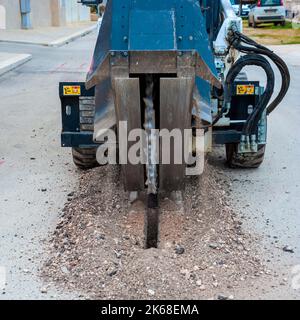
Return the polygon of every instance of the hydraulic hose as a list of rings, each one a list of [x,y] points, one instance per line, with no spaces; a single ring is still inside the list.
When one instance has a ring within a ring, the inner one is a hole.
[[[231,101],[232,90],[232,86],[235,79],[244,67],[253,65],[260,67],[265,71],[267,78],[267,85],[265,90],[259,101],[258,105],[248,118],[244,126],[242,134],[248,136],[256,133],[257,125],[261,118],[263,113],[267,106],[271,98],[274,91],[275,81],[275,75],[273,70],[270,64],[267,59],[260,55],[254,54],[249,54],[240,58],[232,67],[229,71],[225,83],[225,89],[224,87],[226,93],[224,99],[225,104]]]
[[[268,116],[272,111],[273,112],[282,101],[287,93],[290,85],[290,73],[288,68],[285,62],[277,55],[272,51],[264,46],[260,45],[250,38],[241,33],[237,31],[234,31],[231,40],[231,45],[236,49],[243,53],[252,54],[257,54],[264,55],[271,59],[275,64],[279,70],[281,75],[282,81],[280,92],[272,102],[267,108],[267,112]],[[243,45],[243,43],[247,45]]]

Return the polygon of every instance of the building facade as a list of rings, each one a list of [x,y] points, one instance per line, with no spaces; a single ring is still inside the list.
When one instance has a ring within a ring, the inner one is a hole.
[[[54,26],[62,26],[70,23],[74,23],[84,21],[90,21],[90,9],[76,2],[77,0],[6,0],[0,0],[0,29],[9,29],[32,28]]]

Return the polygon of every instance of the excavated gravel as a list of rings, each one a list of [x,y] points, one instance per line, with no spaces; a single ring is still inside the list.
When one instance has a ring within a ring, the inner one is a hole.
[[[78,190],[70,195],[62,216],[51,239],[49,247],[49,258],[45,263],[42,272],[46,285],[54,285],[67,290],[82,292],[83,298],[116,299],[197,299],[226,298],[233,299],[235,290],[243,286],[253,286],[269,273],[258,258],[256,247],[259,240],[256,236],[244,233],[239,215],[231,208],[229,197],[230,182],[220,170],[210,164],[206,164],[205,174],[201,177],[188,177],[183,202],[165,197],[161,200],[160,235],[159,248],[145,250],[143,233],[144,223],[144,207],[142,198],[130,204],[127,194],[123,190],[120,171],[117,166],[101,167],[82,173]]]

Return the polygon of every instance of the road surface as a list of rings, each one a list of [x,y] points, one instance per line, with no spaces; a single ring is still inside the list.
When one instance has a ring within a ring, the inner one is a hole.
[[[13,298],[18,299],[57,298],[60,292],[41,293],[44,289],[40,279],[39,274],[46,235],[54,230],[59,215],[69,193],[75,188],[78,173],[72,163],[69,150],[60,148],[60,135],[61,125],[58,86],[59,81],[84,81],[89,65],[94,45],[95,33],[60,48],[50,48],[26,45],[0,44],[0,51],[25,52],[33,55],[33,60],[18,69],[5,75],[0,78],[1,96],[0,108],[1,112],[0,139],[0,246],[1,250],[0,261],[0,266],[6,270],[6,287],[2,298],[9,299]],[[74,294],[65,296],[63,293],[62,297],[73,297]]]

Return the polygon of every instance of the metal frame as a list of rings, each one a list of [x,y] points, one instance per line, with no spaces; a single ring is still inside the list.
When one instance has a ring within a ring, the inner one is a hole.
[[[79,100],[81,96],[88,97],[94,97],[95,93],[95,87],[88,90],[85,87],[85,83],[81,82],[61,82],[59,85],[59,94],[61,102],[62,128],[61,139],[61,143],[62,147],[88,147],[97,146],[93,140],[93,131],[80,131],[80,104]],[[79,95],[64,95],[64,86],[80,86],[81,94]]]
[[[222,144],[239,143],[241,139],[241,134],[244,123],[238,120],[246,120],[248,116],[249,112],[249,108],[250,104],[254,110],[258,102],[263,89],[258,81],[235,81],[233,88],[231,105],[227,115],[222,118],[228,121],[220,121],[220,125],[217,124],[214,128],[213,133],[213,144]],[[238,85],[254,85],[255,89],[253,95],[237,95],[236,89]],[[261,145],[266,143],[265,132],[265,119],[266,115],[263,115],[263,117],[258,128],[258,143]],[[222,127],[222,123],[224,124]]]

